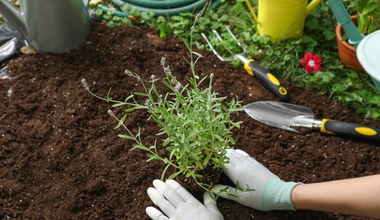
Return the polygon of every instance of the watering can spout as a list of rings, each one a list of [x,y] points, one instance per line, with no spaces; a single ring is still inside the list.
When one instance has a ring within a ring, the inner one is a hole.
[[[13,27],[19,32],[26,38],[27,38],[28,34],[26,23],[24,16],[15,8],[14,9],[13,5],[6,0],[0,0],[0,14],[2,14],[6,19],[12,27]]]
[[[321,0],[314,0],[312,1],[307,5],[306,10],[306,16],[310,15],[311,12],[320,4]]]

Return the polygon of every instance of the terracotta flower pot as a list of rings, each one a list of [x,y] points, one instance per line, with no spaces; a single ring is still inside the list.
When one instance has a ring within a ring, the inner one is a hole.
[[[336,38],[338,46],[338,51],[341,62],[347,67],[354,69],[361,72],[364,72],[364,70],[360,63],[359,63],[358,59],[356,55],[356,49],[346,41],[342,41],[343,30],[342,25],[338,24],[336,28]],[[351,16],[352,20],[356,23],[357,22],[356,17],[357,16]]]

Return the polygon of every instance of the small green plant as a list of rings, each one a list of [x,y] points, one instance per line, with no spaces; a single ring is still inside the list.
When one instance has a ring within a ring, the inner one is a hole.
[[[350,1],[350,5],[347,7],[352,8],[352,9],[357,15],[358,24],[358,28],[359,32],[365,35],[367,35],[379,29],[380,29],[380,1],[378,0],[353,0],[355,1]]]
[[[231,120],[231,115],[243,111],[240,102],[234,99],[226,104],[226,97],[218,97],[217,93],[212,89],[212,83],[213,75],[212,73],[207,87],[203,89],[200,86],[207,78],[200,79],[195,73],[194,66],[201,55],[197,53],[191,52],[199,57],[194,61],[191,55],[190,63],[193,74],[188,80],[189,84],[183,86],[171,72],[168,66],[165,65],[165,57],[161,61],[166,76],[162,80],[153,76],[150,80],[145,81],[138,75],[128,70],[124,71],[130,76],[140,82],[144,92],[135,92],[122,101],[113,100],[108,93],[107,98],[102,98],[91,92],[85,80],[81,81],[87,91],[94,96],[108,102],[113,103],[112,107],[126,107],[124,115],[120,118],[116,116],[112,110],[108,111],[110,115],[118,121],[118,125],[114,128],[125,128],[126,134],[120,134],[119,137],[129,139],[134,142],[133,149],[139,149],[147,152],[149,160],[159,160],[165,163],[166,166],[162,173],[161,178],[165,177],[169,167],[173,167],[177,170],[167,178],[171,179],[179,175],[184,175],[188,178],[194,179],[196,183],[206,190],[212,186],[199,181],[202,176],[201,171],[208,167],[218,170],[223,168],[228,159],[225,151],[233,146],[235,142],[232,136],[232,129],[240,127],[241,122],[235,122]],[[157,146],[157,141],[151,146],[146,146],[141,139],[141,129],[135,135],[124,123],[129,113],[136,110],[143,110],[148,112],[151,120],[155,121],[160,128],[160,132],[156,134],[164,137],[162,143]],[[160,94],[157,88],[156,84],[162,82],[169,91],[165,94]],[[162,147],[166,149],[167,155],[160,155],[157,150]],[[146,99],[144,103],[140,103],[136,100]]]

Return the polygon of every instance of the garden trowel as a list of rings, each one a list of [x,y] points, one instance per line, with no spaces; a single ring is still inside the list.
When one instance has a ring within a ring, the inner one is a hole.
[[[367,126],[353,123],[337,121],[324,118],[320,120],[314,118],[314,113],[308,108],[301,106],[288,103],[272,101],[259,101],[244,106],[244,111],[251,117],[258,121],[275,127],[299,133],[300,128],[306,128],[318,130],[322,133],[344,136],[369,140],[371,141],[380,142],[380,129],[371,128]]]

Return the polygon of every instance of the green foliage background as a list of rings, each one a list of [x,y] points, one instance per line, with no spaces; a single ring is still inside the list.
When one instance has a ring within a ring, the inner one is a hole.
[[[201,40],[201,33],[210,34],[210,29],[215,29],[225,37],[227,33],[224,26],[229,26],[248,51],[248,56],[252,57],[262,65],[279,77],[288,78],[303,87],[329,97],[337,102],[353,109],[360,115],[366,118],[380,120],[380,92],[376,90],[372,81],[368,74],[358,72],[343,66],[339,60],[335,35],[336,20],[326,1],[322,1],[315,11],[306,19],[304,34],[302,38],[272,43],[268,37],[258,35],[256,31],[256,25],[251,16],[244,0],[220,0],[221,4],[217,7],[206,11],[199,19],[196,26],[192,27],[196,14],[190,12],[172,16],[160,16],[156,17],[150,12],[139,12],[128,6],[118,8],[109,0],[103,0],[103,4],[111,9],[107,11],[102,10],[98,7],[93,10],[110,25],[142,25],[156,28],[162,37],[176,36],[188,40],[191,28],[193,29],[194,46],[202,48],[209,49]],[[320,55],[323,61],[322,65],[323,71],[311,74],[306,74],[299,61],[307,51]],[[238,51],[237,45],[230,41],[226,41],[222,46],[232,51]],[[355,8],[350,0],[342,0],[351,14],[355,14]],[[118,10],[130,15],[137,16],[136,20],[115,15]],[[257,1],[250,1],[257,12]],[[234,62],[235,68],[241,68],[240,62]]]
[[[256,24],[253,20],[244,0],[222,1],[220,6],[203,14],[193,29],[193,36],[196,47],[208,49],[201,40],[201,32],[211,35],[210,30],[215,29],[224,37],[228,36],[224,26],[229,26],[248,51],[248,56],[252,57],[261,64],[279,77],[288,78],[302,87],[319,93],[355,110],[357,114],[361,115],[366,118],[380,120],[380,93],[375,87],[369,75],[347,68],[341,64],[338,54],[335,34],[336,20],[327,2],[323,1],[306,20],[303,37],[274,43],[267,37],[257,34]],[[191,29],[196,13],[183,13],[179,15],[155,17],[147,12],[139,13],[125,7],[124,12],[138,16],[137,20],[133,22],[129,19],[115,17],[111,14],[97,13],[111,24],[109,25],[126,24],[147,25],[158,29],[161,37],[177,36],[187,39]],[[299,61],[307,51],[320,55],[323,61],[322,65],[323,71],[311,74],[306,74]],[[355,9],[350,0],[342,0],[350,14],[355,14]],[[232,51],[240,51],[232,41],[226,41],[223,46]],[[257,1],[251,1],[250,1],[257,12]],[[238,68],[242,68],[239,62],[233,63]]]

